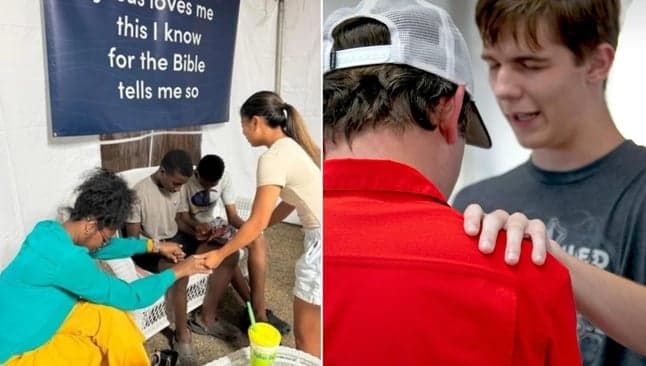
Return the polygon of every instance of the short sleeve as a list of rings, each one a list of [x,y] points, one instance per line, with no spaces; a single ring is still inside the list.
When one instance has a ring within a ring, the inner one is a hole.
[[[258,162],[257,173],[257,186],[270,185],[276,185],[284,187],[286,183],[286,167],[281,163],[279,158],[274,154],[266,153],[261,156]]]
[[[142,207],[139,192],[135,191],[136,193],[137,198],[132,206],[130,213],[126,221],[128,223],[141,223],[142,221],[142,217],[141,213]]]
[[[177,209],[177,213],[187,212],[189,211],[188,200],[189,200],[188,183],[187,183],[183,185],[182,186],[180,190],[180,196],[179,203]]]
[[[221,197],[224,205],[228,205],[235,204],[236,199],[236,195],[230,175],[225,172],[222,178],[222,186],[221,184],[222,193]]]

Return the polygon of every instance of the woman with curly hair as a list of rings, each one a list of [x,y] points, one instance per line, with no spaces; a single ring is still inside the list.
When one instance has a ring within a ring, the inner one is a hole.
[[[130,212],[136,196],[123,179],[108,171],[97,168],[76,189],[77,197],[69,219],[61,224],[54,221],[40,221],[24,241],[17,255],[0,275],[0,364],[9,366],[26,365],[133,365],[149,366],[150,362],[143,346],[144,336],[126,311],[145,307],[155,302],[175,280],[196,273],[209,273],[202,256],[194,256],[182,261],[184,254],[176,243],[163,243],[134,239],[112,238],[115,231],[123,225]],[[177,262],[175,266],[163,272],[128,283],[105,272],[96,264],[95,259],[110,259],[126,257],[145,252],[157,252]]]

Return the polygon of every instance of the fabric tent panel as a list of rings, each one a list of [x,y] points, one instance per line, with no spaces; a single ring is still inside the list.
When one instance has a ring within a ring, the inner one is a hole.
[[[222,125],[206,127],[202,146],[203,154],[214,153],[221,155],[225,161],[235,183],[237,195],[244,197],[253,197],[255,193],[256,167],[258,156],[265,151],[265,147],[251,148],[242,134],[238,112],[241,105],[252,93],[261,90],[273,90],[275,73],[276,29],[278,10],[276,1],[258,1],[243,4],[239,21],[239,31],[236,46],[236,56],[244,53],[245,57],[235,57],[231,107],[231,122]],[[302,113],[310,132],[317,142],[321,145],[321,99],[320,48],[320,7],[319,3],[300,0],[285,1],[285,18],[283,45],[281,95],[285,101],[293,105]],[[298,223],[297,218],[294,213],[288,218],[287,222]],[[249,24],[255,24],[257,30],[251,31]]]
[[[12,179],[14,170],[8,148],[7,140],[8,135],[0,129],[0,170],[6,178],[0,180],[0,190],[2,193],[0,200],[0,271],[13,258],[19,247],[21,239],[23,235],[23,225],[20,219],[20,210],[17,200],[16,182]],[[1,113],[0,120],[2,120]]]
[[[303,116],[306,122],[310,133],[320,147],[322,139],[322,104],[321,48],[321,6],[316,2],[301,0],[286,1],[284,49],[289,52],[284,52],[281,86],[281,92],[285,100],[296,106]]]
[[[26,124],[46,126],[46,89],[41,30],[40,25],[20,25],[0,23],[0,31],[4,51],[0,60],[0,103],[3,107],[6,129],[16,129]]]
[[[646,73],[634,71],[640,70],[641,64],[646,57],[646,48],[645,44],[646,34],[646,1],[634,1],[627,7],[623,25],[619,38],[619,42],[613,66],[611,70],[606,93],[610,111],[620,131],[625,137],[629,138],[642,145],[646,145],[646,129],[642,114],[642,95],[638,87],[646,85]]]
[[[41,26],[41,1],[37,0],[25,0],[21,1],[2,1],[2,10],[0,13],[0,24],[10,24],[18,26],[39,27]]]
[[[276,27],[278,12],[277,2],[273,0],[255,0],[241,2],[234,62],[230,109],[230,122],[217,125],[211,125],[203,127],[202,154],[216,153],[224,159],[227,169],[231,174],[235,187],[237,195],[243,197],[253,197],[255,192],[256,172],[256,160],[266,148],[251,148],[242,134],[239,115],[240,106],[250,95],[259,90],[272,90],[274,86]]]
[[[48,130],[41,127],[25,127],[20,129],[8,131],[7,136],[9,153],[13,158],[14,169],[13,176],[17,189],[16,197],[18,201],[25,230],[29,231],[35,223],[43,219],[55,217],[57,205],[66,197],[67,192],[80,183],[80,178],[89,170],[100,166],[99,146],[93,141],[79,144],[75,144],[73,148],[65,144],[48,144]]]

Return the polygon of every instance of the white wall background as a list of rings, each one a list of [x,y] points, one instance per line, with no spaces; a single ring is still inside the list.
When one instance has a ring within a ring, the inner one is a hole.
[[[500,111],[488,84],[486,64],[479,58],[483,47],[475,23],[475,8],[476,0],[429,0],[448,10],[463,35],[471,51],[475,88],[475,100],[484,119],[493,141],[493,147],[489,150],[467,146],[461,173],[454,192],[467,185],[485,178],[502,173],[527,160],[530,152],[517,143],[512,131]],[[632,139],[641,145],[646,145],[646,127],[641,106],[642,102],[643,88],[646,83],[646,74],[641,67],[646,59],[646,0],[622,0],[623,24],[614,66],[609,79],[607,91],[607,99],[616,124],[625,137]],[[328,16],[335,8],[356,5],[359,0],[324,0],[324,17]]]
[[[47,109],[45,72],[46,62],[41,4],[40,0],[1,0],[0,21],[0,270],[12,259],[25,236],[37,221],[55,217],[56,207],[79,181],[80,174],[100,164],[100,144],[97,136],[52,139]],[[274,0],[241,0],[233,73],[230,122],[203,128],[202,154],[215,153],[222,156],[232,174],[239,196],[253,197],[255,189],[255,169],[257,157],[264,149],[251,149],[242,134],[238,115],[239,107],[249,95],[258,90],[273,90],[277,31],[278,2]],[[285,100],[301,111],[314,138],[320,141],[321,100],[320,57],[320,2],[304,0],[285,0],[285,27],[282,62],[281,94]]]

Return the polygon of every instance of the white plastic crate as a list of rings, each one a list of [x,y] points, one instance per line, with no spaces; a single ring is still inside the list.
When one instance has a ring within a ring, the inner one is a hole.
[[[165,296],[162,296],[153,304],[145,308],[133,311],[132,313],[138,325],[145,337],[147,339],[167,327],[173,320],[173,313],[166,301]],[[190,277],[187,289],[187,311],[190,312],[202,305],[206,292],[208,275],[197,274]],[[130,282],[142,277],[141,270],[138,270],[131,258],[122,258],[105,261],[110,267],[113,273],[118,277]],[[240,218],[247,219],[250,213],[251,199],[240,197],[236,201],[236,205]],[[241,250],[239,265],[245,277],[248,277],[247,270],[247,259],[246,250]]]
[[[172,310],[167,304],[165,296],[161,296],[155,303],[147,307],[140,309],[131,312],[135,320],[145,337],[147,339],[166,327],[173,321]],[[208,275],[197,274],[190,277],[187,289],[187,311],[191,311],[198,307],[202,304],[206,291]],[[131,258],[123,258],[104,261],[116,276],[126,281],[131,282],[146,275],[146,271],[138,270]]]
[[[145,337],[147,339],[167,327],[173,320],[172,313],[172,309],[168,307],[164,296],[162,296],[151,306],[141,309],[133,311],[132,313],[138,325]],[[190,277],[187,289],[187,311],[189,312],[202,305],[206,290],[208,275],[197,274]]]

